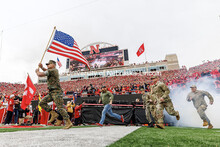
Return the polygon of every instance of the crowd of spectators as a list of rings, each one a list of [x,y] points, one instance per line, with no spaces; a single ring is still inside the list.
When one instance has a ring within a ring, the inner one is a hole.
[[[61,86],[64,92],[64,95],[74,95],[78,97],[85,96],[92,96],[100,94],[100,90],[103,84],[109,88],[108,90],[117,95],[124,94],[136,94],[140,93],[140,89],[143,88],[147,91],[149,91],[149,88],[152,83],[151,78],[152,75],[135,74],[137,75],[118,76],[108,77],[103,77],[87,79],[81,79],[70,81],[61,82]],[[190,67],[188,71],[185,66],[178,70],[174,70],[162,71],[158,77],[172,89],[180,86],[184,86],[189,81],[198,79],[205,76],[210,77],[216,79],[215,84],[215,88],[220,89],[219,82],[220,84],[220,58],[219,60],[209,61],[200,65],[191,68]],[[10,95],[14,91],[18,91],[19,94],[22,95],[24,88],[24,84],[0,83],[0,93],[4,93],[6,95]],[[47,94],[47,84],[35,84],[36,87],[39,93],[43,96]],[[34,99],[38,99],[38,92],[34,98]]]
[[[105,77],[86,79],[80,79],[71,81],[61,82],[61,86],[64,92],[64,96],[72,98],[75,97],[87,97],[98,95],[100,95],[100,90],[103,85],[107,86],[109,91],[116,95],[133,94],[139,94],[141,93],[140,89],[144,88],[147,93],[150,89],[150,85],[154,82],[150,79],[152,75],[145,74],[147,75],[141,74],[122,76]],[[21,113],[19,104],[21,103],[22,99],[22,95],[24,91],[25,85],[23,84],[3,83],[3,81],[0,85],[0,123],[8,124],[12,121],[17,124],[19,122],[18,119],[22,118],[19,114],[25,114],[23,118],[26,118],[27,115],[33,116],[33,123],[38,123],[39,119],[42,124],[48,120],[49,114],[43,110],[40,114],[38,108],[39,107],[28,109]],[[177,87],[184,87],[188,82],[196,80],[205,77],[211,78],[215,80],[214,84],[216,89],[220,91],[220,59],[213,61],[209,61],[200,65],[191,68],[190,67],[188,71],[185,66],[178,70],[173,70],[163,71],[158,75],[157,75],[159,79],[169,86],[170,89],[174,89]],[[73,105],[73,102],[69,102],[66,107],[69,115],[75,116],[75,124],[79,124],[80,120],[80,110],[83,105]],[[47,84],[34,84],[38,91],[32,100],[38,100],[40,94],[43,98],[47,93]],[[35,117],[39,115],[39,117]]]

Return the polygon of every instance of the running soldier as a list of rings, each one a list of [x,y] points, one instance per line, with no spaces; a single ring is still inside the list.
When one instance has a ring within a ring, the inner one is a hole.
[[[142,94],[143,106],[144,110],[145,108],[146,118],[148,120],[149,124],[148,128],[149,127],[154,127],[154,120],[156,123],[156,99],[149,93],[145,93],[145,90],[143,89],[141,89]]]
[[[100,96],[99,103],[101,103],[101,100],[104,105],[104,110],[103,108],[101,119],[99,123],[97,123],[95,124],[102,127],[105,120],[106,114],[107,113],[112,117],[114,117],[120,120],[124,123],[124,119],[123,115],[119,116],[121,115],[112,112],[112,104],[114,97],[112,93],[108,91],[107,90],[106,86],[104,86],[103,85],[101,94]]]
[[[210,93],[209,93],[206,91],[197,90],[197,87],[194,85],[193,85],[189,88],[191,88],[191,92],[188,94],[187,99],[188,102],[193,101],[194,106],[197,110],[198,113],[200,117],[203,121],[203,126],[208,126],[208,129],[212,129],[213,127],[208,117],[206,116],[205,111],[206,110],[208,105],[207,105],[205,100],[204,99],[205,95],[206,96],[209,98],[211,106],[213,104],[214,100]]]
[[[66,120],[66,123],[64,129],[68,129],[72,127],[72,122],[70,121],[68,113],[66,111],[63,106],[64,101],[63,98],[63,93],[62,89],[60,85],[58,69],[57,71],[56,66],[56,62],[52,60],[51,60],[47,63],[46,64],[48,69],[44,68],[42,64],[40,62],[39,67],[45,72],[39,72],[39,68],[35,71],[38,76],[39,77],[43,77],[47,76],[47,80],[48,88],[49,92],[48,95],[43,98],[39,104],[45,111],[50,112],[51,116],[50,120],[47,122],[49,123],[53,122],[59,115],[54,111],[52,109],[48,104],[49,102],[54,101],[57,107],[57,111],[61,114],[64,120]]]
[[[164,115],[163,113],[164,107],[165,109],[169,115],[176,116],[176,119],[179,120],[180,118],[179,112],[174,110],[174,107],[172,102],[169,96],[170,91],[168,87],[162,82],[159,81],[158,77],[153,77],[152,79],[154,83],[154,85],[152,87],[152,95],[156,97],[157,102],[156,109],[156,114],[157,122],[156,126],[159,128],[163,129],[165,128],[164,123]]]

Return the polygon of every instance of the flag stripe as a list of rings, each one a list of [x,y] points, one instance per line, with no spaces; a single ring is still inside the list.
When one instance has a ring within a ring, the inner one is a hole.
[[[55,40],[53,40],[52,44],[54,44],[58,46],[62,47],[68,50],[75,51],[76,51],[82,54],[80,49],[79,48],[74,46],[72,47],[70,47]]]
[[[55,49],[56,49],[71,53],[75,53],[79,55],[77,56],[81,56],[84,60],[86,60],[84,56],[83,56],[81,52],[74,50],[76,49],[71,49],[70,47],[66,48],[68,47],[64,47],[60,44],[55,43],[58,45],[54,45],[53,42],[50,47],[50,48]],[[69,52],[69,51],[70,51],[71,52]]]
[[[53,41],[51,45],[51,46],[54,45],[52,46],[57,46],[69,51],[78,52],[80,54],[82,54],[80,51],[74,48],[68,47],[62,44],[58,43],[54,41]]]
[[[73,59],[83,63],[87,65],[88,66],[89,66],[88,62],[86,62],[80,58],[76,56],[70,54],[70,55],[62,52],[58,52],[54,50],[48,50],[48,52],[49,52],[63,56],[65,56],[65,57]]]
[[[85,63],[86,61],[82,55],[77,54],[74,52],[68,52],[62,49],[63,48],[59,48],[52,46],[51,45],[50,50],[58,51],[56,52],[60,52],[63,53],[61,52],[68,54],[72,54],[70,55],[76,56],[80,58],[82,58],[82,59]]]

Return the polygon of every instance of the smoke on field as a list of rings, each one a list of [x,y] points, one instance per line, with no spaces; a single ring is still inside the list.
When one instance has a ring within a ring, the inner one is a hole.
[[[172,119],[175,123],[176,126],[189,127],[202,127],[203,122],[200,118],[194,106],[192,101],[190,102],[187,101],[186,98],[189,92],[191,91],[190,86],[192,85],[196,85],[198,90],[203,90],[207,91],[213,96],[214,100],[214,104],[212,105],[209,104],[209,100],[206,96],[205,99],[208,105],[207,109],[205,112],[208,117],[215,128],[220,128],[220,94],[215,90],[214,85],[214,79],[208,78],[202,78],[197,81],[189,82],[186,86],[186,88],[179,88],[171,91],[170,95],[174,105],[175,109],[179,111],[181,119],[179,121],[175,121],[175,117],[170,117],[165,111],[165,119],[167,118]]]

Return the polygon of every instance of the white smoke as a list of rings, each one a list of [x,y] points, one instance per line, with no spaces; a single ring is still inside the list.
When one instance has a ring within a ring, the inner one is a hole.
[[[192,102],[193,101],[189,102],[185,99],[190,91],[191,92],[190,86],[192,85],[196,85],[198,90],[204,90],[208,92],[213,96],[214,100],[213,106],[209,104],[209,100],[206,96],[205,99],[208,105],[207,109],[205,112],[207,116],[210,120],[214,128],[220,128],[220,93],[219,95],[214,87],[214,80],[209,78],[203,78],[196,81],[195,81],[187,83],[186,88],[179,88],[175,90],[171,90],[171,91],[170,95],[175,108],[175,110],[179,111],[180,115],[180,120],[176,122],[175,126],[195,127],[203,127],[203,122],[199,116]],[[175,119],[173,116],[171,119]],[[167,115],[166,111],[165,114]]]

